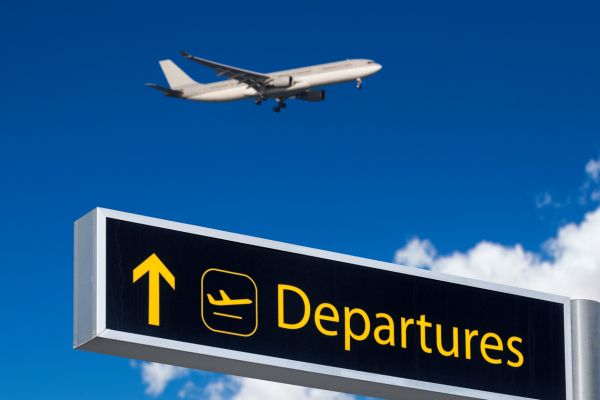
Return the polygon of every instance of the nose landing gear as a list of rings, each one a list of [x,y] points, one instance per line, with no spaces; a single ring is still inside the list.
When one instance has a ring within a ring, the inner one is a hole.
[[[357,78],[356,81],[356,88],[358,89],[362,89],[362,86],[363,82],[361,78]]]

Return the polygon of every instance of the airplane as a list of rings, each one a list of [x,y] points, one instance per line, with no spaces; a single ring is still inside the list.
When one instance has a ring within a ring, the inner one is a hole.
[[[383,67],[374,61],[366,59],[355,59],[268,73],[261,73],[226,65],[194,56],[184,51],[179,52],[186,58],[207,67],[214,69],[218,76],[226,76],[227,80],[206,84],[199,83],[191,78],[170,59],[161,60],[159,63],[168,83],[169,87],[165,87],[152,83],[145,85],[162,92],[165,96],[203,102],[221,102],[252,98],[257,105],[270,98],[275,99],[276,105],[272,108],[275,113],[286,107],[286,99],[296,99],[313,102],[325,100],[325,90],[315,90],[315,88],[338,83],[355,81],[358,89],[362,88],[363,78],[375,74]]]
[[[221,300],[216,300],[211,294],[207,294],[208,299],[210,304],[217,306],[228,306],[247,305],[252,304],[252,299],[232,299],[228,296],[224,290],[218,290],[221,296]]]

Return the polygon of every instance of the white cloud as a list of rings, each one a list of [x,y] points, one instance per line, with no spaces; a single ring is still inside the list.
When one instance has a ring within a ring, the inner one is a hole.
[[[590,159],[585,166],[585,178],[579,186],[577,193],[570,193],[565,196],[557,196],[552,194],[548,191],[542,192],[535,196],[535,206],[539,209],[561,209],[573,206],[589,206],[590,202],[600,202],[600,158],[596,159]]]
[[[573,195],[570,195],[560,201],[557,200],[555,196],[550,193],[551,192],[546,191],[537,195],[535,198],[535,204],[536,208],[541,209],[554,209],[559,210],[571,206],[575,204],[573,200]],[[587,203],[587,199],[589,190],[591,186],[591,182],[587,181],[579,187],[579,205],[583,206]]]
[[[228,376],[223,376],[215,380],[211,380],[202,387],[197,386],[194,382],[190,381],[185,383],[178,393],[179,398],[191,400],[278,400],[284,399],[289,400],[354,400],[354,396],[316,389],[307,388],[247,378]]]
[[[189,373],[187,369],[173,366],[150,362],[141,362],[142,379],[146,387],[145,393],[151,396],[156,397],[163,393],[166,387],[172,380],[186,376]]]
[[[178,398],[185,400],[278,400],[282,399],[291,400],[355,400],[355,396],[323,390],[284,384],[247,378],[215,374],[220,378],[212,379],[202,385],[198,385],[191,379],[186,381],[177,392]],[[169,383],[174,380],[190,375],[190,370],[184,368],[150,362],[134,363],[129,364],[136,369],[139,364],[142,371],[142,379],[146,387],[145,393],[150,396],[157,397],[163,393]]]
[[[413,238],[401,249],[398,250],[395,255],[395,261],[399,264],[407,265],[415,267],[427,267],[433,264],[436,254],[435,248],[429,240],[421,240],[418,238]]]
[[[182,386],[178,392],[178,397],[181,399],[199,399],[204,392],[202,389],[197,386],[193,381],[189,380]]]
[[[232,399],[235,394],[239,392],[245,378],[229,376],[224,376],[223,378],[211,381],[205,385],[202,399],[213,400],[221,400]]]
[[[580,189],[581,194],[580,197],[580,203],[586,205],[589,199],[593,202],[600,202],[600,158],[598,159],[593,159],[589,160],[585,167],[585,170],[587,175],[587,179],[582,185]]]
[[[240,382],[240,389],[230,400],[279,400],[283,399],[290,400],[349,400],[354,399],[354,396],[317,389],[313,389],[296,386],[281,384],[253,379],[243,378],[238,378]]]
[[[588,175],[592,180],[596,181],[600,180],[600,158],[598,159],[592,159],[588,161],[585,168],[586,172]]]
[[[537,198],[535,199],[536,207],[538,208],[542,208],[552,204],[552,197],[550,193],[546,192],[545,192],[535,197]]]
[[[194,400],[221,400],[230,399],[234,393],[238,391],[240,386],[239,382],[241,378],[225,376],[221,376],[220,378],[210,380],[202,386],[198,386],[194,381],[189,380],[182,386],[178,392],[178,397],[181,399]]]
[[[557,235],[546,242],[541,253],[527,251],[519,244],[507,246],[489,242],[481,242],[465,253],[458,252],[448,255],[434,257],[430,265],[434,271],[462,276],[547,292],[560,294],[575,298],[585,298],[600,301],[600,208],[587,214],[580,224],[568,224],[559,229]],[[395,261],[410,266],[421,266],[422,262],[408,263],[411,258],[404,254],[436,254],[429,241],[414,239],[397,252]],[[422,261],[415,257],[416,261]]]

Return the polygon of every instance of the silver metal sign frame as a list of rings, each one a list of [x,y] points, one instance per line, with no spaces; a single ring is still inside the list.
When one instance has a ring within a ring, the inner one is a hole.
[[[326,251],[169,221],[101,208],[97,208],[75,222],[74,285],[74,348],[203,370],[208,370],[241,376],[343,392],[399,400],[532,400],[527,398],[439,384],[297,361],[129,333],[106,329],[106,219],[111,218],[283,251],[358,265],[371,268],[469,286],[558,303],[564,305],[565,347],[565,376],[567,396],[566,400],[573,400],[571,329],[571,301],[565,297],[454,276]]]
[[[573,348],[573,362],[574,396],[574,400],[600,400],[600,303],[594,301],[578,299],[580,300],[572,300],[572,326]]]

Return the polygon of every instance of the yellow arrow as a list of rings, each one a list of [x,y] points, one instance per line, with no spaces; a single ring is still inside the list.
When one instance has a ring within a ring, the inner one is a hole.
[[[147,274],[149,275],[149,294],[148,317],[148,325],[160,326],[160,277],[162,276],[172,288],[175,291],[175,278],[169,270],[158,257],[154,252],[153,254],[144,261],[133,270],[133,283],[137,281],[143,276]]]

